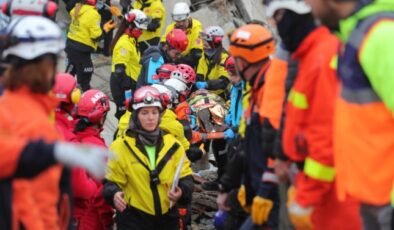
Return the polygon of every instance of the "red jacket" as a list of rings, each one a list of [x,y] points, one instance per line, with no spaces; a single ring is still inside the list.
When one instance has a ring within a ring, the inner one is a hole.
[[[55,115],[55,126],[63,136],[66,141],[71,142],[77,142],[76,137],[76,136],[73,132],[75,126],[72,119],[69,119],[69,115],[66,113],[60,110],[56,110]]]
[[[296,202],[305,207],[311,206],[315,207],[312,219],[315,229],[336,229],[346,223],[346,227],[341,229],[360,229],[360,221],[358,215],[358,203],[349,199],[341,204],[335,196],[335,173],[333,159],[333,127],[334,103],[337,92],[338,81],[334,68],[330,65],[337,52],[339,41],[326,27],[319,27],[309,34],[291,57],[299,61],[298,72],[293,86],[288,97],[286,108],[286,118],[283,139],[285,153],[292,160],[298,162],[305,162],[303,172],[298,174],[296,180]]]
[[[95,181],[87,175],[86,171],[81,170],[77,176],[75,172],[73,172],[73,186],[75,195],[75,205],[74,218],[79,219],[79,229],[86,230],[104,230],[109,228],[113,222],[112,215],[113,217],[113,208],[105,203],[101,194],[103,187],[100,181]],[[87,143],[96,145],[106,147],[104,139],[100,137],[101,129],[94,128],[90,126],[83,131],[76,133],[76,139],[82,143]]]

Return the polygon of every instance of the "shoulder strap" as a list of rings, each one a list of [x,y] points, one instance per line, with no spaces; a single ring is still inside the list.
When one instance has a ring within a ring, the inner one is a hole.
[[[385,19],[387,19],[394,20],[394,12],[380,12],[382,13],[375,14],[367,17],[360,22],[359,23],[356,28],[352,31],[349,37],[348,44],[352,46],[353,48],[357,50],[360,48],[365,36],[374,24],[380,20]]]
[[[123,141],[126,146],[130,152],[137,160],[140,164],[150,172],[151,171],[149,167],[144,163],[132,149],[128,142],[124,139],[123,140]]]
[[[156,172],[157,170],[157,174],[161,174],[160,173],[164,167],[178,149],[181,146],[177,143],[174,143],[171,147],[167,152],[166,154],[159,163],[155,169]]]

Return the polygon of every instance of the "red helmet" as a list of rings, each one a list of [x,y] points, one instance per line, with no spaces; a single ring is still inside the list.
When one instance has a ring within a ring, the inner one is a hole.
[[[188,40],[186,33],[183,30],[179,29],[174,29],[168,33],[166,37],[166,42],[173,48],[179,51],[180,52],[184,52],[188,46],[189,41]]]
[[[177,65],[177,69],[182,75],[180,80],[184,81],[187,84],[194,84],[196,81],[196,74],[193,68],[190,66],[186,64],[179,64]]]
[[[225,62],[224,66],[225,65],[226,72],[227,71],[231,74],[235,74],[236,72],[234,58],[233,56],[229,56]]]
[[[85,0],[85,3],[89,5],[95,6],[97,2],[97,0]]]
[[[98,123],[101,119],[105,117],[107,113],[110,109],[108,96],[99,90],[93,89],[83,92],[80,102],[77,104],[76,115],[80,117],[85,117],[89,120],[88,121],[94,124],[94,123]]]
[[[170,79],[170,76],[173,71],[176,70],[177,66],[174,64],[170,64],[166,63],[159,67],[156,71],[157,75],[155,75],[154,79],[157,80],[163,81],[164,80]]]
[[[134,110],[137,110],[144,107],[157,107],[162,110],[162,105],[160,92],[155,88],[151,86],[144,86],[142,87],[137,89],[134,94],[133,99],[133,106],[132,106]]]
[[[61,102],[63,102],[69,104],[74,104],[78,103],[81,97],[81,91],[77,86],[77,82],[75,78],[71,75],[67,73],[59,73],[58,75],[57,73],[55,80],[55,84],[53,88],[53,94],[54,92],[56,98]]]

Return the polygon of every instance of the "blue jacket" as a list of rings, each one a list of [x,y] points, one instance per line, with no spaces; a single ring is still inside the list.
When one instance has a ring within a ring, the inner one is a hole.
[[[244,91],[245,83],[242,81],[237,84],[232,86],[230,94],[230,108],[229,113],[231,125],[233,127],[239,127],[242,116],[243,111],[242,100]]]

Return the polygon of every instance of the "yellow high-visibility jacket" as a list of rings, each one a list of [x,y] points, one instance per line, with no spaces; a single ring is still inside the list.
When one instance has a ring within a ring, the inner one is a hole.
[[[108,171],[105,178],[117,184],[124,193],[124,199],[128,205],[151,215],[158,215],[167,213],[169,209],[170,201],[167,194],[171,188],[176,170],[182,158],[184,157],[184,163],[181,169],[180,175],[180,179],[192,175],[192,171],[190,167],[190,162],[187,158],[184,149],[174,137],[170,134],[163,135],[162,146],[157,152],[156,163],[156,168],[163,159],[163,158],[171,149],[175,149],[173,155],[166,163],[159,175],[159,182],[157,186],[157,192],[151,189],[149,172],[146,166],[149,168],[150,162],[148,156],[136,146],[136,140],[134,137],[126,136],[116,139],[110,147],[111,151],[115,153],[115,157],[108,162]],[[158,196],[160,201],[160,208],[162,213],[155,213],[154,196]],[[142,162],[142,163],[134,156],[136,155]],[[128,145],[134,153],[130,152]],[[177,148],[172,147],[177,144]],[[128,142],[127,146],[124,142]]]
[[[94,6],[84,4],[81,8],[77,18],[75,18],[75,8],[71,10],[70,14],[71,18],[71,22],[69,27],[69,31],[67,37],[72,40],[83,44],[90,47],[94,50],[98,49],[97,48],[97,43],[93,39],[99,38],[102,34],[102,30],[100,26],[101,19],[100,15]]]
[[[142,11],[149,17],[153,19],[160,19],[160,27],[158,28],[154,31],[143,30],[143,32],[141,36],[140,36],[138,40],[139,42],[148,40],[152,39],[156,37],[160,37],[165,23],[165,12],[166,14],[165,8],[161,0],[147,0],[149,1],[145,1],[144,5],[139,1],[135,1],[133,5],[134,9],[138,9]],[[146,7],[142,7],[145,5],[147,5]]]
[[[200,34],[201,31],[202,33],[202,23],[195,19],[192,19],[191,24],[187,30],[186,32],[188,39],[189,43],[187,49],[181,54],[184,56],[189,54],[192,49],[203,49],[203,43],[201,39],[199,38]],[[169,24],[166,28],[165,34],[161,37],[161,42],[165,42],[167,34],[175,28],[175,23]]]
[[[119,39],[116,44],[113,51],[112,63],[112,67],[111,71],[114,72],[117,64],[125,64],[125,72],[127,76],[132,78],[136,83],[141,69],[140,60],[140,54],[136,46],[137,46],[135,38],[131,37],[124,33]]]
[[[215,80],[220,79],[218,78],[222,76],[228,78],[229,76],[228,72],[224,69],[224,64],[227,59],[229,55],[225,52],[221,52],[221,60],[219,65],[214,65],[209,71],[209,67],[211,60],[205,57],[205,53],[200,59],[199,62],[197,69],[197,75],[201,75],[204,76],[204,81],[211,80]],[[224,89],[212,90],[208,90],[217,95],[223,94],[221,93],[225,92],[226,88]]]

